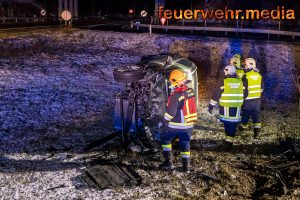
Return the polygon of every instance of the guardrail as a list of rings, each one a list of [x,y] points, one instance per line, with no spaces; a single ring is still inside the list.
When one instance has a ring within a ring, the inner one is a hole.
[[[53,23],[54,22],[60,22],[63,20],[59,17],[0,17],[0,25],[11,24],[28,23],[47,22]],[[103,16],[85,16],[83,17],[74,17],[73,16],[72,21],[79,21],[96,20],[102,20],[107,18]]]
[[[59,20],[59,18],[49,17],[1,17],[0,20],[0,24],[15,23],[25,23],[38,22],[42,22],[51,21],[55,22]]]
[[[239,28],[217,27],[205,27],[191,26],[187,26],[159,25],[145,24],[135,23],[131,23],[131,28],[137,27],[136,28],[138,31],[140,27],[141,28],[147,28],[150,34],[152,33],[152,29],[156,29],[169,30],[178,30],[191,31],[191,32],[195,31],[199,31],[220,32],[224,32],[226,36],[228,32],[232,32],[237,34],[240,33],[248,33],[267,34],[269,40],[270,36],[271,35],[278,35],[278,38],[280,35],[285,36],[291,36],[294,41],[295,37],[300,37],[300,32],[284,31],[279,30],[263,29],[259,29]]]

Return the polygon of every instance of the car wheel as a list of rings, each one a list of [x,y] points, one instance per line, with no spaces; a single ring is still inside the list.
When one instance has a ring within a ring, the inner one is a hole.
[[[126,83],[139,81],[140,80],[144,78],[144,74],[143,67],[138,65],[132,65],[128,66],[124,66],[120,67],[114,69],[113,73],[114,79],[118,82]]]

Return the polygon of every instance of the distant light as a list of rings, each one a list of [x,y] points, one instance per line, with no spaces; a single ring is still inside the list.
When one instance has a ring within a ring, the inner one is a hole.
[[[43,16],[46,16],[46,12],[47,13],[45,9],[42,9],[40,13],[42,17]]]
[[[133,14],[134,12],[134,10],[133,9],[129,9],[129,14]]]
[[[163,26],[165,24],[166,20],[165,18],[161,18],[160,20]]]
[[[140,14],[141,14],[142,17],[146,17],[148,13],[144,10],[142,10]]]

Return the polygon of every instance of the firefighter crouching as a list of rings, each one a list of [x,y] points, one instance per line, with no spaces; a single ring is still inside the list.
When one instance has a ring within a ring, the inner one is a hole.
[[[175,168],[172,161],[172,145],[171,143],[174,138],[179,138],[179,145],[181,153],[182,161],[182,170],[185,172],[189,172],[190,164],[190,142],[194,124],[197,120],[197,115],[196,102],[195,95],[193,89],[187,87],[186,84],[187,80],[186,75],[182,70],[175,70],[171,71],[169,78],[173,87],[175,88],[169,97],[168,100],[166,111],[164,118],[165,131],[161,134],[161,141],[163,153],[164,161],[160,166],[160,168],[166,170],[171,170]]]
[[[245,74],[244,70],[241,65],[241,55],[239,54],[235,54],[230,60],[230,65],[234,65],[236,68],[236,75],[237,73],[238,78],[242,79]]]
[[[260,117],[261,109],[261,97],[263,90],[264,89],[262,76],[260,75],[259,71],[256,66],[256,61],[252,58],[248,58],[246,59],[245,60],[245,72],[246,72],[243,78],[244,82],[246,82],[248,86],[248,95],[245,100],[244,102],[242,114],[242,125],[240,126],[240,130],[242,131],[248,129],[248,122],[250,118],[251,117],[252,117],[254,128],[254,138],[257,138],[261,130],[261,115]]]
[[[233,146],[233,142],[238,125],[241,120],[241,107],[244,101],[244,97],[247,96],[247,90],[244,88],[242,80],[237,77],[236,73],[236,69],[233,65],[229,65],[224,68],[225,77],[223,82],[213,96],[214,97],[210,100],[209,109],[208,108],[209,113],[212,113],[214,107],[219,103],[219,117],[220,121],[224,123],[224,125],[226,136],[224,143],[225,147],[225,150],[231,150]]]

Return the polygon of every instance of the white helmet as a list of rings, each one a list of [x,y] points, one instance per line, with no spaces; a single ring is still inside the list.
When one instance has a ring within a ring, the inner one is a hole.
[[[233,65],[229,65],[227,66],[226,66],[224,70],[224,71],[226,75],[226,71],[229,75],[235,75],[236,73],[236,67]]]
[[[252,58],[246,58],[245,61],[245,68],[250,69],[256,69],[256,61]]]

